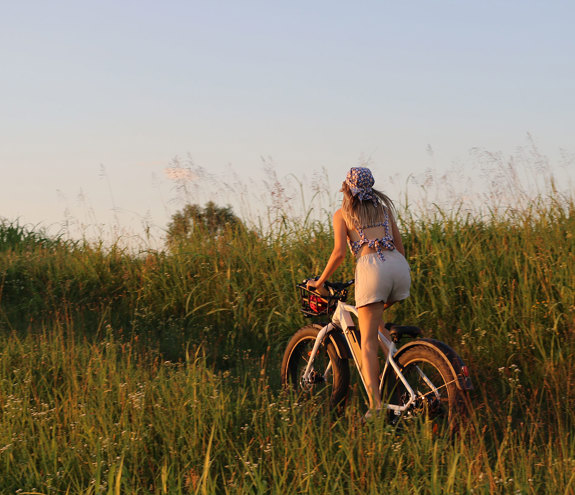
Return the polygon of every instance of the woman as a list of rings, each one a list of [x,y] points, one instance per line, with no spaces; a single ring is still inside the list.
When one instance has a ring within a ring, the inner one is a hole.
[[[381,409],[382,405],[378,387],[379,365],[377,357],[378,349],[378,329],[383,323],[383,311],[394,303],[409,296],[410,280],[410,270],[405,258],[405,253],[401,238],[393,213],[394,208],[391,200],[387,196],[373,188],[374,180],[370,170],[362,167],[353,167],[348,173],[341,189],[344,195],[341,208],[333,215],[334,248],[325,268],[318,281],[308,281],[308,288],[313,288],[325,295],[324,283],[344,260],[346,253],[346,240],[357,259],[355,278],[355,296],[362,344],[361,351],[362,365],[368,391],[370,409],[366,417]]]

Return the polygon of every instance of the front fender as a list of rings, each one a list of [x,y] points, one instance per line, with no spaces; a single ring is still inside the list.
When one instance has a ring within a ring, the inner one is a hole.
[[[339,359],[349,359],[352,357],[347,343],[340,329],[332,325],[328,332],[326,336],[334,346],[338,355]],[[311,324],[320,331],[323,327],[323,325],[315,324]]]

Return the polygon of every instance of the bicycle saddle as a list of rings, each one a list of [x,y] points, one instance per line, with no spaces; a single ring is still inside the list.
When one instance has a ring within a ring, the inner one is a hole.
[[[402,326],[389,322],[385,324],[385,327],[389,332],[393,341],[398,342],[403,336],[407,336],[415,338],[423,334],[420,328],[415,326]]]

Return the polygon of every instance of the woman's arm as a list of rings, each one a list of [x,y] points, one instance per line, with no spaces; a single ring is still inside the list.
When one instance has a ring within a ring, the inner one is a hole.
[[[405,256],[405,250],[402,241],[401,236],[396,223],[395,220],[391,214],[390,215],[390,220],[392,228],[392,234],[394,242],[394,244],[397,250],[404,256]]]
[[[310,281],[307,283],[308,287],[315,288],[319,291],[322,291],[324,282],[332,275],[334,271],[338,268],[345,258],[347,251],[346,240],[347,242],[347,228],[340,209],[335,212],[333,217],[334,247],[330,257],[323,272],[317,281]]]

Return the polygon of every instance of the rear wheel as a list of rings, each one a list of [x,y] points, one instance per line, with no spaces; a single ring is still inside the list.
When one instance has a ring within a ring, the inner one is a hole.
[[[398,415],[392,414],[393,419],[423,418],[432,422],[432,428],[435,433],[456,431],[461,420],[463,397],[456,384],[457,379],[453,374],[450,367],[439,353],[426,346],[414,346],[398,356],[397,362],[403,375],[415,394],[415,402],[405,411]],[[405,405],[410,399],[410,394],[405,385],[399,378],[395,377],[395,385],[392,395],[392,404]]]
[[[348,395],[349,383],[350,378],[348,360],[340,358],[333,342],[328,338],[324,339],[312,364],[311,372],[308,380],[304,380],[304,374],[318,334],[321,329],[320,325],[309,325],[298,330],[290,340],[284,354],[281,367],[281,378],[283,386],[294,391],[299,395],[305,397],[313,396],[329,398],[329,404],[331,408],[342,408]]]

